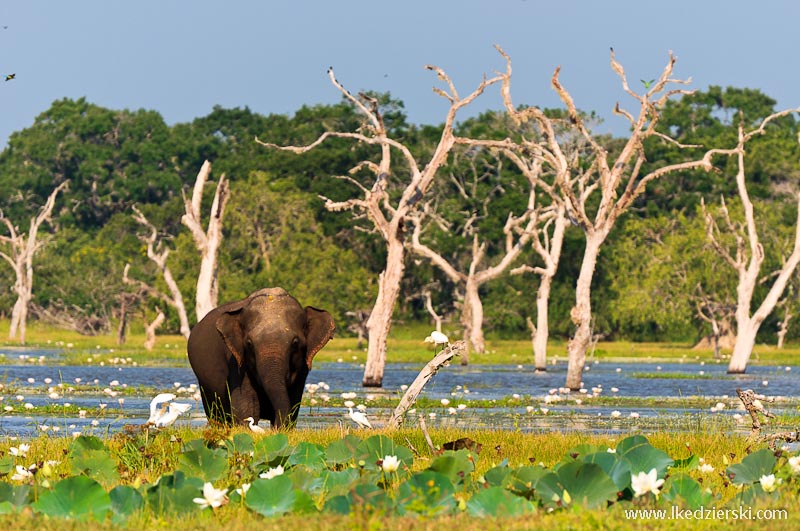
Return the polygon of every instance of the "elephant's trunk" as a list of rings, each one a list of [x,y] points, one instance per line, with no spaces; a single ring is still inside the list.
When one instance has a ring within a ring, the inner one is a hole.
[[[287,380],[289,369],[285,354],[268,354],[260,353],[257,367],[262,386],[274,410],[274,420],[270,418],[274,428],[282,428],[290,421],[290,402],[287,385]]]

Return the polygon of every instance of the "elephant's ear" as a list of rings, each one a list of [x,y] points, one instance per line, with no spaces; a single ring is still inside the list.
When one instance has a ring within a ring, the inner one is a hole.
[[[244,334],[239,319],[239,315],[243,306],[226,308],[216,320],[216,327],[223,339],[228,349],[236,360],[240,369],[244,363]]]
[[[306,343],[307,347],[306,360],[309,371],[311,368],[313,358],[319,350],[323,348],[328,341],[332,338],[335,330],[335,325],[332,316],[326,311],[307,306],[305,309],[306,313]]]

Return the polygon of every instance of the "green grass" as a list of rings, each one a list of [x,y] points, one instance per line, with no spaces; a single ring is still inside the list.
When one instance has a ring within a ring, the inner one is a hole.
[[[493,529],[673,529],[677,530],[720,529],[731,524],[730,520],[698,522],[689,520],[629,520],[619,504],[606,509],[590,511],[578,507],[549,514],[542,510],[524,518],[510,519],[473,519],[464,514],[433,519],[385,516],[378,514],[355,514],[345,517],[328,514],[263,518],[231,503],[215,511],[199,511],[172,517],[157,517],[147,512],[128,520],[124,529],[226,529],[231,530],[300,528],[304,530],[371,529],[403,530],[414,529],[456,529],[466,531]],[[581,444],[616,446],[621,437],[574,432],[568,433],[525,434],[506,431],[468,431],[436,428],[430,432],[435,445],[467,436],[482,444],[483,448],[476,463],[475,475],[482,475],[506,458],[512,468],[540,462],[549,468],[560,460],[573,448]],[[224,431],[177,428],[150,435],[137,430],[118,434],[105,440],[119,467],[121,483],[135,486],[154,482],[160,475],[174,470],[181,443],[202,436],[210,440],[229,437],[241,430]],[[676,437],[673,433],[654,433],[646,435],[651,444],[677,459],[693,454],[704,458],[716,471],[703,474],[694,469],[690,474],[719,495],[714,505],[722,509],[738,490],[726,481],[723,473],[729,463],[740,461],[744,456],[760,447],[744,437],[723,437],[704,426],[698,426],[696,430]],[[24,512],[20,514],[0,516],[0,526],[5,529],[33,530],[66,529],[85,529],[87,524],[76,524],[58,519],[50,520]],[[39,436],[29,441],[28,462],[63,461],[71,440]],[[402,445],[415,447],[421,454],[414,459],[414,470],[425,469],[433,459],[419,430],[404,429],[392,432],[376,430],[369,434],[384,433]],[[342,437],[343,432],[339,427],[321,430],[295,430],[287,433],[292,445],[304,441],[325,446]],[[793,529],[800,525],[800,499],[789,490],[772,507],[787,510],[791,520],[779,522],[786,529]],[[777,522],[736,521],[736,529],[754,529],[760,527],[776,528]],[[239,484],[236,467],[231,467],[230,477],[221,483]],[[0,452],[7,453],[9,446],[18,445],[19,441],[0,442]],[[92,523],[91,530],[116,528],[107,523]],[[66,463],[55,467],[55,475],[67,473]]]
[[[125,345],[117,345],[115,335],[82,336],[74,332],[32,322],[28,325],[27,346],[64,349],[64,356],[60,364],[90,365],[102,361],[106,363],[133,363],[150,366],[186,366],[186,340],[180,335],[160,335],[152,352],[143,348],[144,337],[142,333],[131,332]],[[717,363],[710,349],[692,349],[692,345],[680,343],[638,343],[626,341],[600,342],[589,355],[587,361],[660,363],[673,362],[696,362]],[[425,363],[433,356],[433,347],[423,341],[431,329],[424,325],[393,326],[387,347],[388,362]],[[470,364],[484,364],[529,365],[534,362],[529,338],[511,339],[498,339],[488,335],[485,354],[470,354]],[[356,339],[351,337],[336,337],[315,357],[315,362],[333,362],[338,361],[362,363],[366,361],[366,348],[358,348]],[[751,358],[751,365],[794,365],[800,357],[800,344],[792,344],[783,349],[765,345],[757,345]],[[549,358],[563,364],[566,360],[566,342],[555,340],[549,343]],[[8,338],[8,320],[0,320],[0,338]],[[11,347],[19,346],[19,341],[0,340],[0,345]],[[7,361],[16,362],[11,354]]]

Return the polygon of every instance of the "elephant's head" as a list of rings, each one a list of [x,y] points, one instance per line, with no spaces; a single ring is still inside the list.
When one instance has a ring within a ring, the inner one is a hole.
[[[314,355],[332,338],[335,327],[330,313],[309,306],[304,308],[282,288],[263,289],[240,301],[225,306],[216,321],[216,327],[231,354],[240,368],[248,372],[261,387],[268,397],[275,412],[278,425],[282,425],[289,417],[290,409],[299,403],[307,374],[311,368]]]

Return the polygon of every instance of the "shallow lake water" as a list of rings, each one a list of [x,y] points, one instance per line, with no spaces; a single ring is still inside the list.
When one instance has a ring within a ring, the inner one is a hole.
[[[447,398],[453,407],[462,402],[468,407],[452,415],[445,406],[425,411],[427,425],[444,425],[465,428],[516,429],[524,431],[574,430],[624,434],[632,430],[663,429],[685,431],[699,428],[700,419],[712,414],[708,410],[677,407],[627,408],[608,400],[612,396],[654,398],[705,397],[710,408],[719,399],[728,407],[717,415],[723,428],[746,433],[748,427],[737,424],[732,418],[737,402],[735,388],[751,389],[772,397],[796,397],[800,392],[800,368],[752,365],[744,375],[727,375],[725,363],[623,363],[590,361],[584,374],[584,386],[590,395],[592,388],[601,388],[606,401],[603,405],[574,403],[581,394],[571,393],[568,399],[554,404],[545,404],[544,398],[565,384],[566,362],[550,365],[547,372],[536,372],[532,365],[452,365],[442,368],[426,387],[422,395],[437,400]],[[39,364],[40,355],[51,363],[58,357],[58,351],[3,349],[0,353],[0,382],[4,384],[0,406],[13,405],[17,414],[0,415],[0,436],[28,436],[38,431],[66,435],[77,431],[101,433],[120,430],[125,424],[142,424],[148,417],[149,396],[124,396],[124,405],[102,391],[108,387],[145,387],[161,392],[174,391],[176,387],[197,384],[191,368],[164,368],[98,365],[70,366]],[[362,388],[363,367],[355,363],[317,362],[308,378],[308,383],[325,382],[329,387],[330,407],[302,408],[298,423],[301,428],[353,423],[346,416],[341,393],[356,392],[356,404],[366,402],[369,416],[380,426],[391,412],[369,407],[367,396],[401,396],[401,385],[410,385],[424,364],[387,364],[383,388]],[[35,414],[38,407],[66,402],[86,410],[86,418]],[[83,386],[96,386],[97,390],[53,399],[48,396],[48,388],[62,382],[66,387],[75,385],[77,378]],[[187,395],[177,400],[193,404],[193,409],[178,421],[200,426],[205,424],[202,405]],[[519,394],[519,403],[475,410],[469,409],[469,401],[506,399]],[[19,415],[25,402],[34,406],[29,415]],[[616,410],[621,414],[615,419],[609,414]],[[548,414],[542,414],[539,407],[548,407]],[[538,409],[532,413],[525,408],[531,405]],[[638,414],[638,419],[629,418],[631,413]]]

